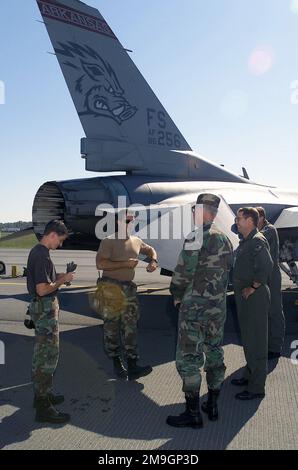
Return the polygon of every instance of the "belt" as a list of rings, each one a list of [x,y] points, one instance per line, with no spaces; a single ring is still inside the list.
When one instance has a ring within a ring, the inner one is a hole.
[[[138,287],[137,286],[133,281],[126,281],[118,280],[104,276],[105,277],[100,278],[99,281],[103,281],[110,282],[118,284],[123,285],[134,287]]]
[[[32,298],[33,303],[34,302],[36,302],[46,299],[51,299],[53,300],[57,298],[57,295],[53,295],[43,296],[37,296],[37,295]]]
[[[236,284],[240,285],[238,284],[250,286],[252,284],[253,280],[244,279],[240,280],[241,279],[235,279],[234,277],[233,282],[234,286]]]

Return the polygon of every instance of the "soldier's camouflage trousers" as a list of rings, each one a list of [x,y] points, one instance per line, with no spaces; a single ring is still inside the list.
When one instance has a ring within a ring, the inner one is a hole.
[[[202,378],[200,368],[204,366],[208,387],[213,390],[220,390],[223,382],[226,368],[224,362],[224,355],[222,345],[223,341],[224,327],[226,316],[226,307],[225,302],[211,308],[209,302],[204,309],[204,304],[190,300],[181,304],[179,315],[179,321],[178,340],[176,354],[176,366],[179,374],[183,381],[183,392],[199,392]]]
[[[53,384],[53,376],[57,366],[59,357],[59,327],[58,323],[59,305],[57,297],[45,297],[31,301],[29,309],[31,317],[35,324],[35,342],[32,363],[32,377],[34,392],[36,396],[43,397],[52,392]]]
[[[125,282],[125,283],[103,278],[101,282],[104,287],[102,291],[104,308],[102,312],[104,321],[103,332],[104,330],[104,344],[105,350],[109,358],[113,358],[124,354],[125,358],[138,359],[137,346],[137,325],[139,317],[139,303],[137,297],[137,286],[132,282]],[[115,289],[116,285],[120,290],[118,295]],[[113,292],[113,297],[109,294]]]

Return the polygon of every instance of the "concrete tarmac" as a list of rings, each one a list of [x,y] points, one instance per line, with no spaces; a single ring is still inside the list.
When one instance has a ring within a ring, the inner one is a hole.
[[[170,278],[160,277],[158,273],[147,274],[144,263],[140,263],[136,271],[136,282],[139,286],[139,297],[141,305],[141,315],[139,333],[140,362],[153,364],[153,373],[135,382],[120,381],[114,378],[111,364],[104,354],[102,342],[102,322],[89,305],[89,294],[93,291],[98,273],[94,266],[95,253],[61,251],[51,254],[59,272],[64,271],[67,262],[74,261],[79,265],[74,283],[71,287],[62,289],[60,294],[61,356],[55,379],[56,390],[65,393],[66,401],[60,408],[71,413],[72,419],[66,426],[42,425],[35,423],[32,405],[32,390],[30,371],[34,334],[23,325],[28,299],[25,278],[11,279],[8,275],[0,277],[0,339],[5,347],[5,364],[0,365],[0,449],[56,449],[141,450],[166,449],[170,450],[235,449],[298,449],[298,360],[298,329],[298,292],[294,289],[283,292],[287,321],[287,335],[282,357],[277,361],[270,361],[265,399],[244,403],[235,400],[234,395],[239,391],[229,383],[232,378],[241,376],[241,370],[245,363],[237,326],[237,320],[232,307],[227,320],[224,346],[227,369],[226,378],[220,399],[220,421],[213,423],[204,418],[204,428],[200,430],[170,428],[164,423],[168,414],[177,414],[183,411],[183,394],[181,390],[181,381],[175,369],[175,348],[177,315],[172,305],[168,290]],[[6,263],[10,275],[12,265],[18,265],[20,273],[26,264],[28,250],[0,250],[0,259]],[[203,401],[207,391],[206,382],[204,377],[201,393]],[[233,298],[229,295],[229,306],[233,307]]]

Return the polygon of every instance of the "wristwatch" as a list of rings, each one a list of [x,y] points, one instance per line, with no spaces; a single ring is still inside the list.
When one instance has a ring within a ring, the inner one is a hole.
[[[156,262],[154,263],[158,264],[158,260],[156,259],[151,259],[150,263],[151,262]]]
[[[262,286],[261,285],[257,287],[254,287],[253,283],[251,286],[251,288],[253,288],[255,290],[260,289],[258,288]]]

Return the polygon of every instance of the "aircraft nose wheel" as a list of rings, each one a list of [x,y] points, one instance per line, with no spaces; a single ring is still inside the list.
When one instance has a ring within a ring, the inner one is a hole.
[[[5,262],[0,261],[0,275],[6,274],[6,267],[4,263]]]

